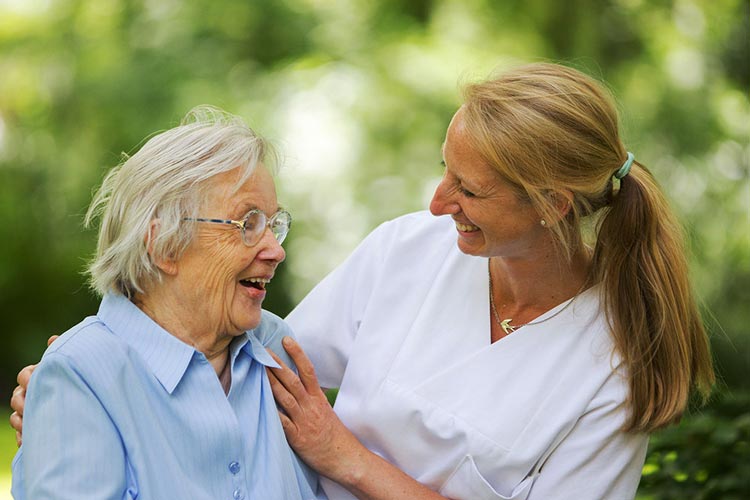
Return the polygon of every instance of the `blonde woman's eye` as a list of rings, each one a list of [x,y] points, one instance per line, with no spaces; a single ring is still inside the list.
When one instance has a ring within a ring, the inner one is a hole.
[[[459,189],[460,193],[467,197],[471,198],[476,196],[474,193],[468,190],[461,186],[459,186]]]

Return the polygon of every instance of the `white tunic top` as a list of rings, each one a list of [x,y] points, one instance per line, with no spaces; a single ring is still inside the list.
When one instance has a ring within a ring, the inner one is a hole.
[[[363,444],[429,487],[453,499],[633,499],[647,450],[647,435],[620,432],[626,413],[627,386],[619,357],[614,352],[596,287],[581,294],[565,309],[566,302],[492,345],[490,339],[487,259],[465,255],[457,249],[453,220],[420,212],[389,221],[374,231],[340,267],[322,281],[287,318],[315,366],[323,387],[341,387],[334,410]],[[323,484],[331,500],[354,498],[342,488],[328,480]]]

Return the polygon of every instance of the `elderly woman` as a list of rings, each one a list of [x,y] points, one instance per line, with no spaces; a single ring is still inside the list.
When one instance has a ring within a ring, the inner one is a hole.
[[[286,370],[276,371],[280,382],[271,382],[286,414],[281,417],[291,444],[308,464],[333,481],[323,483],[329,498],[406,499],[626,499],[635,497],[650,432],[678,421],[695,385],[706,395],[713,381],[711,359],[701,320],[691,292],[679,226],[648,169],[628,152],[620,139],[616,109],[600,84],[575,70],[555,64],[533,64],[465,88],[465,102],[452,119],[443,145],[444,173],[428,212],[411,214],[382,225],[287,318],[310,357],[324,387],[341,387],[333,414],[326,404],[311,366],[294,343],[288,341],[303,380]]]
[[[26,407],[25,440],[13,464],[13,493],[16,499],[146,498],[155,499],[305,499],[314,497],[318,482],[287,446],[264,368],[276,365],[265,349],[291,333],[279,318],[261,309],[267,286],[286,254],[281,245],[289,229],[291,216],[278,206],[272,174],[263,162],[268,146],[240,120],[205,106],[192,111],[182,125],[157,135],[106,177],[87,214],[87,222],[101,215],[97,255],[89,267],[92,286],[103,298],[98,312],[67,331],[47,350],[31,381]]]

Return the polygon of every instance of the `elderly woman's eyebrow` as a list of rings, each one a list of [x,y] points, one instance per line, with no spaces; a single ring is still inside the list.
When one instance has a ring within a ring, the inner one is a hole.
[[[241,217],[245,216],[249,212],[257,209],[263,211],[269,217],[279,210],[284,209],[284,207],[277,204],[275,208],[271,211],[269,213],[256,203],[251,201],[247,201],[249,202],[244,202],[238,205],[236,209],[232,211],[232,216]]]
[[[252,210],[259,208],[257,204],[253,202],[243,202],[236,206],[236,207],[232,212],[233,215],[238,216],[243,216]]]

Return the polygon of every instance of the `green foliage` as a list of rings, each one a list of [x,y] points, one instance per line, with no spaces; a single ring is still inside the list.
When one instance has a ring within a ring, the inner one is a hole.
[[[266,308],[283,315],[375,225],[393,216],[424,208],[440,176],[440,149],[445,129],[460,100],[459,82],[484,77],[492,71],[529,61],[559,60],[606,80],[619,99],[626,145],[655,173],[688,229],[696,289],[703,302],[722,383],[734,391],[745,392],[750,371],[750,134],[750,4],[743,0],[506,0],[350,0],[210,0],[147,2],[140,0],[8,0],[0,3],[0,311],[3,319],[4,347],[0,352],[0,401],[8,401],[18,368],[39,359],[48,335],[63,331],[97,309],[97,299],[87,290],[81,272],[94,247],[95,232],[83,230],[80,223],[93,189],[124,152],[133,152],[148,134],[175,125],[190,107],[207,102],[245,116],[250,124],[278,144],[286,159],[279,181],[279,197],[296,219],[286,245],[288,257],[271,286]],[[692,429],[692,417],[674,432],[675,440]],[[702,447],[727,450],[713,436]]]
[[[333,406],[335,402],[336,398],[338,394],[338,388],[333,388],[335,389],[328,389],[324,392],[327,398],[330,405]]]
[[[706,500],[710,499],[743,500],[750,497],[750,393],[741,393],[734,395],[722,395],[705,411],[685,418],[681,424],[655,434],[652,438],[637,497],[642,500]]]
[[[15,432],[11,427],[7,426],[0,426],[0,500],[11,500],[10,490],[11,478],[10,473],[12,460],[15,455],[17,448],[15,437]],[[3,422],[7,422],[10,412],[1,412],[0,416]]]

